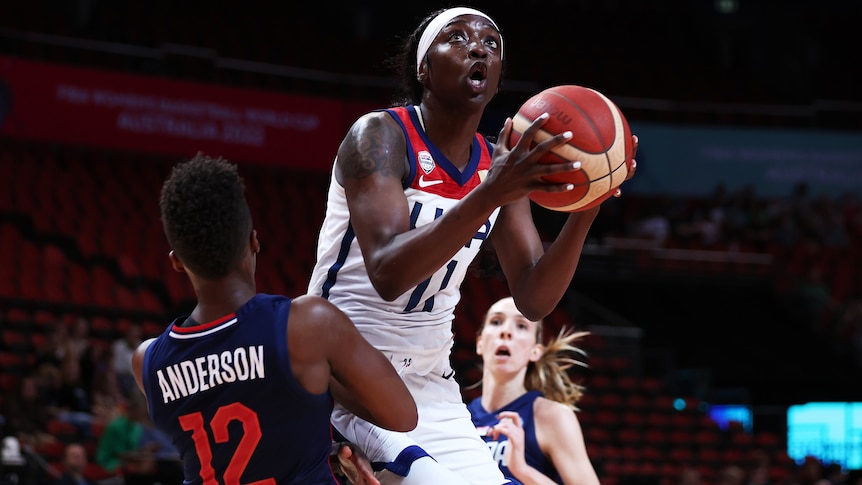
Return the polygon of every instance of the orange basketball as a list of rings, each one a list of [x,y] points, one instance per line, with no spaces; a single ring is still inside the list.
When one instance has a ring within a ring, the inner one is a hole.
[[[514,146],[533,121],[546,111],[551,116],[536,135],[534,142],[539,143],[565,131],[570,131],[574,134],[567,144],[557,147],[543,157],[541,161],[545,163],[581,162],[581,170],[545,177],[546,181],[554,183],[572,183],[575,187],[572,191],[551,193],[536,191],[529,194],[530,199],[538,205],[555,211],[568,212],[580,211],[596,206],[612,195],[628,175],[633,155],[633,143],[629,125],[621,110],[609,99],[598,91],[578,85],[561,85],[546,89],[530,98],[521,106],[513,120],[513,127],[508,143],[509,148]]]

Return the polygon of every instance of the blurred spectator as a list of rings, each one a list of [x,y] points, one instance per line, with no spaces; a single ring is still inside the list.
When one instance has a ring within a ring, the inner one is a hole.
[[[774,226],[770,240],[784,250],[789,250],[795,247],[798,243],[800,239],[800,232],[793,213],[789,207],[780,207],[775,215]]]
[[[678,238],[686,244],[692,244],[696,247],[702,246],[708,248],[715,245],[723,240],[722,227],[723,214],[719,208],[712,206],[705,207],[693,207],[688,210],[685,219],[681,219],[677,222],[675,232]]]
[[[184,480],[183,471],[183,465],[179,455],[169,437],[154,426],[151,420],[147,417],[142,423],[143,429],[139,446],[140,451],[150,456],[146,459],[154,461],[155,469],[144,470],[145,478],[151,474],[155,474],[157,481],[164,484],[171,483],[180,483]],[[133,480],[127,479],[127,485],[135,485],[128,483]]]
[[[64,450],[62,475],[53,481],[53,485],[95,485],[94,481],[86,477],[84,473],[88,463],[87,453],[85,447],[79,443],[68,443]]]
[[[120,405],[124,402],[124,398],[120,392],[113,366],[111,349],[110,345],[93,345],[90,349],[90,358],[92,366],[89,389],[91,404],[91,412],[95,423],[105,424],[115,417],[120,413]]]
[[[87,318],[79,316],[75,320],[70,331],[68,340],[65,345],[66,349],[67,358],[73,358],[79,362],[81,383],[89,395],[91,391],[94,369],[93,346],[91,341],[90,328],[90,322]]]
[[[142,422],[143,428],[139,445],[139,448],[153,454],[156,460],[167,461],[175,461],[179,463],[180,457],[169,437],[155,427],[149,418]]]
[[[158,483],[182,483],[182,466],[178,454],[169,439],[154,428],[147,412],[146,402],[140,393],[130,396],[125,405],[125,412],[121,413],[107,424],[97,444],[96,463],[106,470],[123,477],[124,485],[148,485]]]
[[[80,316],[75,319],[71,331],[65,344],[65,351],[70,357],[80,361],[86,359],[90,346],[90,322],[85,318]]]
[[[45,340],[36,348],[36,354],[35,365],[37,368],[47,364],[59,368],[61,365],[67,349],[66,343],[69,338],[69,332],[67,327],[62,322],[58,322],[52,329]]]
[[[716,481],[716,485],[744,485],[746,476],[742,468],[736,465],[729,465],[722,468],[719,472]]]
[[[769,466],[757,465],[748,473],[748,479],[746,483],[748,485],[770,485],[770,471]]]
[[[770,472],[773,461],[771,455],[765,450],[761,448],[757,448],[752,450],[746,464],[746,469],[747,479],[745,483],[748,485],[771,485]]]
[[[841,464],[837,463],[828,463],[823,468],[823,477],[820,481],[822,485],[844,485],[846,482],[847,476],[844,471]]]
[[[680,472],[680,477],[677,485],[702,485],[701,481],[701,475],[697,467],[689,465],[683,465]]]
[[[819,481],[823,478],[823,471],[821,462],[815,456],[806,456],[798,471],[798,480],[801,485],[825,485]]]
[[[824,246],[834,248],[847,248],[850,243],[850,236],[848,232],[844,215],[842,211],[825,196],[817,200],[816,210],[820,213],[819,224],[819,235],[820,241]]]
[[[751,216],[754,211],[756,198],[754,189],[751,185],[746,185],[730,195],[727,205],[724,207],[723,232],[724,236],[732,242],[738,242],[745,239],[751,223]]]
[[[635,223],[633,237],[647,239],[655,242],[659,246],[664,245],[670,234],[670,222],[666,214],[657,206],[651,205],[646,215],[641,219]]]
[[[83,441],[90,440],[93,418],[91,411],[91,404],[89,392],[82,383],[80,362],[75,353],[70,352],[66,354],[60,370],[60,380],[49,409],[52,417],[75,426],[78,431],[77,439]]]
[[[795,297],[798,301],[800,311],[799,315],[803,318],[803,322],[807,322],[817,331],[821,332],[831,324],[830,319],[837,314],[839,304],[833,299],[831,288],[825,280],[823,268],[819,262],[810,262],[804,274],[800,278],[794,292]]]
[[[148,419],[145,405],[142,399],[133,397],[126,402],[125,411],[107,423],[97,443],[97,449],[95,459],[96,463],[109,472],[119,473],[128,467],[133,473],[153,467],[155,463],[146,463],[144,454],[139,453],[144,421]]]
[[[132,323],[128,327],[121,338],[117,339],[112,346],[112,366],[120,393],[124,399],[128,399],[133,393],[138,393],[132,370],[132,356],[136,347],[142,342],[142,328],[140,324],[136,323]]]
[[[744,239],[752,245],[757,251],[762,252],[767,251],[777,232],[777,223],[780,206],[772,203],[769,199],[762,198],[754,201],[751,213],[750,212],[748,226],[745,231],[745,235]]]
[[[727,216],[726,211],[729,195],[728,189],[725,184],[719,183],[715,187],[711,196],[707,202],[707,206],[708,218],[718,224],[722,229],[724,226],[725,220]]]
[[[46,443],[57,441],[48,431],[48,424],[50,417],[47,405],[40,392],[39,379],[34,373],[21,378],[17,392],[4,396],[3,404],[3,414],[6,420],[7,435],[16,437],[25,448],[37,449]]]
[[[810,241],[820,241],[820,225],[819,220],[821,215],[814,209],[815,202],[811,197],[808,185],[804,183],[799,183],[795,187],[791,196],[791,205],[793,216],[803,238]]]

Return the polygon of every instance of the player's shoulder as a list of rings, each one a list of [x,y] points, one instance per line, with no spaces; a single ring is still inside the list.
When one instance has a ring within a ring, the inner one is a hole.
[[[371,135],[398,135],[402,132],[395,119],[387,110],[382,109],[368,112],[360,116],[355,120],[351,129],[348,133],[348,137],[359,137]]]
[[[157,337],[153,337],[146,339],[139,343],[133,352],[133,360],[139,359],[143,359],[146,353],[148,348],[151,346],[157,341]]]
[[[145,339],[138,344],[134,352],[139,353],[145,353],[148,348],[157,341],[158,337],[151,337],[146,339]]]
[[[560,420],[566,420],[575,418],[575,414],[573,409],[567,405],[563,403],[549,399],[543,396],[538,396],[534,402],[533,406],[534,416],[537,421],[556,422]]]
[[[336,325],[341,323],[342,318],[346,318],[343,312],[331,302],[321,296],[308,294],[292,298],[290,316],[291,321],[295,321],[307,322],[311,325],[319,327],[326,325]]]
[[[406,170],[406,159],[404,154],[407,144],[406,134],[397,121],[385,111],[373,111],[360,116],[354,123],[343,140],[339,148],[336,163],[338,170],[339,182],[343,182],[345,178],[355,178],[365,180],[370,173],[403,175],[403,170]],[[380,169],[381,164],[386,168]]]
[[[321,296],[312,294],[305,294],[291,299],[291,313],[296,312],[324,312],[324,313],[333,309],[337,310],[337,307],[325,298]]]

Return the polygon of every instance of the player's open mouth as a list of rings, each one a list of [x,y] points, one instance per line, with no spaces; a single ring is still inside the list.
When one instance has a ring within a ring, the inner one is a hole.
[[[510,356],[511,354],[508,348],[504,347],[499,347],[495,353],[496,356]]]
[[[470,83],[475,87],[483,87],[486,79],[487,71],[487,67],[482,63],[477,63],[472,66],[471,71],[469,77]]]

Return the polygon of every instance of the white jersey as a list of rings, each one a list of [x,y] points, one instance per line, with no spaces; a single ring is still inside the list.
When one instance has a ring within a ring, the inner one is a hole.
[[[326,214],[318,240],[317,259],[309,285],[309,293],[325,297],[348,315],[368,341],[380,350],[407,353],[421,358],[413,361],[413,371],[421,374],[428,371],[441,356],[447,355],[452,342],[452,323],[455,307],[460,299],[460,287],[468,268],[491,231],[499,211],[495,210],[489,218],[451,259],[429,278],[391,302],[382,299],[371,284],[364,263],[364,259],[352,228],[344,190],[332,175],[328,194]],[[386,110],[401,126],[405,134],[411,169],[404,188],[411,220],[411,229],[428,224],[455,205],[484,179],[490,166],[492,145],[478,132],[474,140],[470,160],[462,173],[429,141],[412,106]]]

